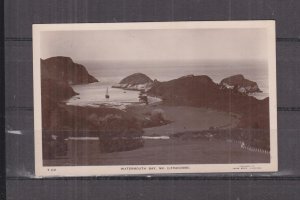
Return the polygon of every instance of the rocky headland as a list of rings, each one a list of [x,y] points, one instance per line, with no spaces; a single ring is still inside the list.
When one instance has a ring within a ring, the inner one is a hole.
[[[135,73],[123,79],[117,84],[112,87],[116,88],[120,88],[128,90],[132,90],[145,91],[149,90],[152,86],[154,81],[146,75],[142,73]]]
[[[148,92],[149,95],[157,96],[163,99],[163,102],[170,105],[185,105],[199,107],[205,107],[223,111],[241,114],[244,116],[248,116],[249,120],[244,119],[244,123],[241,123],[243,127],[262,128],[268,128],[269,126],[268,120],[269,116],[268,114],[269,108],[268,106],[269,102],[268,98],[263,100],[259,100],[251,96],[244,95],[238,91],[228,88],[220,88],[218,84],[214,83],[210,77],[204,75],[200,76],[195,76],[191,75],[164,82],[155,82],[152,87]]]
[[[246,95],[234,89],[235,88],[220,87],[219,84],[214,83],[210,77],[204,75],[202,76],[196,76],[191,75],[164,82],[155,82],[152,87],[148,92],[149,95],[161,97],[165,105],[184,106],[188,106],[206,108],[236,114],[240,116],[239,122],[236,127],[237,130],[231,139],[241,139],[249,144],[268,150],[269,148],[269,97],[263,100],[259,100],[251,96]],[[224,132],[224,130],[214,130],[215,133],[219,131]],[[212,130],[208,130],[210,133]]]
[[[61,82],[62,81],[67,83],[71,85],[74,84],[74,85],[79,84],[86,84],[95,82],[99,82],[96,78],[89,74],[85,67],[80,64],[72,62],[74,61],[69,57],[65,57],[59,56],[57,57],[53,57],[45,59],[41,59],[41,73],[42,79],[50,79]]]
[[[257,83],[253,81],[246,79],[243,75],[239,74],[238,75],[234,75],[223,79],[220,83],[220,86],[223,87],[230,89],[233,89],[239,91],[240,93],[244,93],[246,94],[251,93],[262,92],[259,88]]]

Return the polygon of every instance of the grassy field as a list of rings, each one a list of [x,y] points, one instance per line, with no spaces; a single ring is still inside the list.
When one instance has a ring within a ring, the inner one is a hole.
[[[147,128],[144,129],[145,133],[143,134],[148,136],[155,135],[171,135],[179,132],[190,131],[196,131],[209,129],[211,127],[215,127],[226,128],[235,127],[239,120],[237,115],[229,113],[217,111],[210,109],[204,108],[200,108],[185,106],[174,106],[158,105],[154,108],[163,110],[167,119],[172,122],[162,126]]]
[[[268,163],[270,158],[268,154],[257,152],[252,152],[242,148],[240,144],[228,142],[224,139],[192,138],[178,138],[172,137],[169,139],[145,139],[143,147],[134,150],[128,151],[108,153],[101,153],[95,150],[88,153],[79,151],[68,158],[63,158],[51,160],[44,160],[44,165],[50,166],[75,165],[143,165],[166,164],[206,164],[239,163]],[[130,112],[134,113],[137,117],[142,118],[155,109],[163,110],[165,117],[170,123],[165,125],[148,128],[144,128],[144,136],[170,136],[177,133],[185,133],[185,132],[206,130],[212,127],[218,127],[223,129],[234,128],[239,121],[239,116],[232,113],[221,112],[205,108],[199,108],[184,106],[169,106],[157,104],[145,106],[134,106],[129,108]],[[86,148],[92,148],[87,145]]]

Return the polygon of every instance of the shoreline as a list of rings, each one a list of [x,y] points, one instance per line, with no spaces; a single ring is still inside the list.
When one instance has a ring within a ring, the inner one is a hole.
[[[228,113],[207,108],[202,108],[187,106],[173,106],[165,105],[162,103],[156,103],[156,104],[140,106],[141,105],[127,106],[127,112],[135,114],[138,118],[142,120],[146,118],[154,111],[159,111],[163,114],[165,119],[168,123],[150,127],[143,128],[144,132],[143,136],[169,136],[181,132],[198,131],[207,130],[210,128],[235,128],[239,121],[240,115],[233,113]]]
[[[106,88],[116,89],[120,90],[120,94],[130,92],[138,92],[142,91],[140,89],[132,88],[126,88],[119,86],[117,86],[117,83],[111,83],[107,84],[99,82],[95,83],[97,84],[93,83],[76,85],[71,85],[71,86],[78,94],[66,100],[67,105],[82,106],[95,106],[93,107],[104,105],[109,107],[110,103],[112,108],[116,108],[120,107],[121,110],[124,110],[125,107],[130,106],[130,104],[138,104],[140,103],[137,95],[136,101],[119,101],[115,100],[111,101],[110,100],[106,101],[100,98],[92,101],[87,101],[85,102],[81,100],[85,98],[85,96],[81,97],[81,95],[80,91],[78,91],[76,87],[88,86],[90,85],[94,90],[95,85],[100,83],[104,85],[99,86],[99,90],[100,88],[103,90]],[[252,97],[256,99],[261,101],[269,97],[269,94],[263,91],[259,92],[256,92],[247,94],[247,96]],[[161,98],[154,96],[152,96],[148,94],[148,97],[153,99],[154,98],[162,100]],[[76,102],[76,100],[79,100],[79,103]],[[157,101],[159,100],[154,100]]]

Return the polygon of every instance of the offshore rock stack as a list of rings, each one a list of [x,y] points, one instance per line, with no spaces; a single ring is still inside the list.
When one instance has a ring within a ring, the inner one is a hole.
[[[111,87],[115,88],[119,88],[127,90],[147,91],[152,87],[154,81],[146,75],[141,73],[135,73],[131,75],[130,75],[120,81],[119,83]]]
[[[256,82],[248,80],[249,79],[244,78],[244,76],[240,74],[232,76],[223,79],[220,83],[221,88],[233,89],[241,93],[247,94],[251,93],[262,92],[259,88]]]

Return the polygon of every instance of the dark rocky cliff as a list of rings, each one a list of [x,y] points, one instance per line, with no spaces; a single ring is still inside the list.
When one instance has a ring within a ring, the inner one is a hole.
[[[74,63],[72,59],[68,57],[64,57],[61,56],[57,57],[53,57],[46,59],[45,60],[41,59],[41,71],[42,79],[50,79],[60,81],[64,81],[68,83],[69,84],[85,84],[89,83],[98,82],[98,80],[89,74],[85,67],[83,65],[76,63]]]
[[[71,58],[67,57],[63,57],[52,57],[45,60],[41,59],[41,93],[42,103],[43,127],[48,129],[51,124],[51,120],[50,117],[52,112],[56,110],[61,102],[68,99],[77,94],[72,88],[69,84],[85,84],[94,82],[98,82],[94,77],[89,74],[84,66],[73,62]]]

